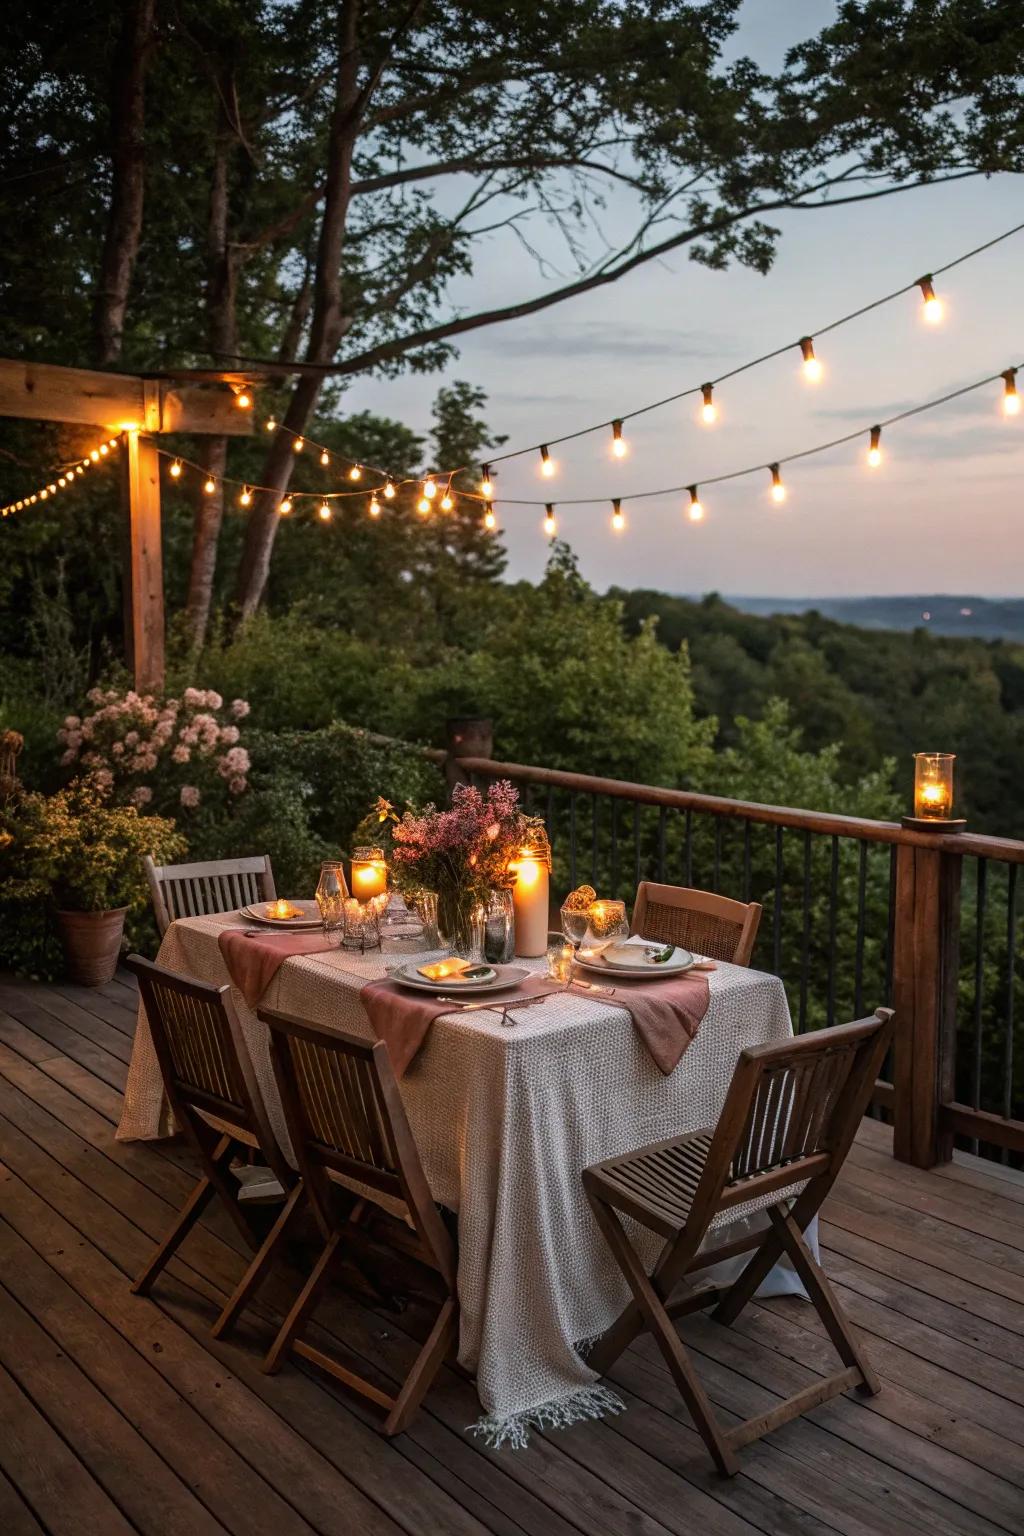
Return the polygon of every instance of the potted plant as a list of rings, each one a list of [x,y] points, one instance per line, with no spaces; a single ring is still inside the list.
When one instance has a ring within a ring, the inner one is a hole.
[[[85,985],[100,985],[111,979],[117,966],[126,915],[148,899],[142,856],[150,852],[159,863],[181,856],[185,845],[168,819],[140,815],[135,806],[112,806],[94,783],[76,781],[53,796],[24,792],[4,804],[2,833],[5,870],[0,889],[5,901],[37,902],[51,907],[63,948],[70,980]]]

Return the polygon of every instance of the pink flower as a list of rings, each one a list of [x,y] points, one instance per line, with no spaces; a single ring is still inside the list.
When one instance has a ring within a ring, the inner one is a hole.
[[[189,726],[181,732],[180,741],[188,746],[193,746],[197,744],[199,739],[199,731],[192,726]]]
[[[179,743],[172,751],[171,755],[174,762],[181,764],[185,764],[190,760],[191,754],[190,748],[183,743]]]
[[[219,735],[221,743],[228,746],[233,745],[238,742],[240,734],[238,727],[233,725],[229,725],[221,728]]]
[[[76,752],[73,750],[67,750],[62,755],[60,759],[61,766],[68,766],[74,762],[76,758]]]
[[[136,746],[139,741],[139,733],[135,730],[131,730],[126,733],[124,737],[124,742],[126,746]]]
[[[183,699],[186,706],[193,708],[201,707],[205,702],[205,695],[202,691],[193,687],[189,687],[184,690]]]
[[[111,789],[113,785],[113,773],[108,769],[104,768],[96,771],[93,775],[93,781],[101,791],[107,791]]]
[[[191,809],[196,807],[200,802],[200,790],[195,786],[189,785],[185,785],[181,787],[180,796],[180,801],[183,807]]]
[[[249,715],[250,711],[250,705],[245,699],[238,698],[232,701],[230,708],[232,714],[236,720],[243,719]]]
[[[64,728],[70,731],[78,730],[81,725],[81,718],[75,715],[68,715],[63,722]]]
[[[117,758],[122,756],[124,752],[124,744],[120,741],[115,741],[111,746],[111,755]]]
[[[223,704],[223,699],[221,695],[213,690],[208,690],[205,695],[205,702],[208,707],[214,710],[220,709]]]
[[[233,794],[241,794],[247,789],[247,781],[245,777],[241,775],[237,775],[230,778],[228,782],[228,789]]]
[[[133,790],[131,796],[131,801],[136,807],[140,808],[147,804],[152,800],[153,792],[151,788],[144,785],[140,785]]]

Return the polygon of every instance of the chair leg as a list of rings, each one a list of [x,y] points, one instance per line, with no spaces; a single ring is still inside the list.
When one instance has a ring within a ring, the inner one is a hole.
[[[734,1475],[739,1469],[738,1459],[726,1433],[718,1423],[712,1405],[691,1364],[686,1351],[659,1296],[628,1239],[614,1211],[596,1196],[590,1199],[596,1218],[631,1289],[648,1328],[652,1332],[693,1420],[719,1471],[726,1476]]]
[[[388,1436],[395,1436],[407,1427],[447,1355],[456,1336],[457,1320],[457,1302],[455,1297],[450,1295],[445,1300],[425,1343],[405,1380],[383,1425],[383,1433]]]
[[[321,1254],[280,1329],[261,1367],[265,1373],[272,1374],[278,1371],[294,1339],[312,1312],[328,1277],[330,1268],[341,1239],[341,1232],[334,1232],[326,1242]]]
[[[783,1255],[784,1243],[775,1231],[766,1232],[764,1240],[734,1282],[730,1285],[722,1299],[710,1314],[712,1320],[726,1325],[733,1324],[769,1273]]]
[[[877,1395],[881,1389],[881,1384],[852,1325],[847,1318],[824,1272],[815,1260],[793,1216],[773,1207],[769,1212],[775,1233],[789,1255],[840,1357],[848,1367],[855,1367],[863,1378],[857,1389],[867,1395]]]
[[[212,1335],[217,1338],[227,1337],[245,1306],[263,1281],[292,1218],[304,1195],[303,1185],[300,1181],[293,1187],[284,1206],[262,1245],[251,1261],[237,1286],[212,1327]]]
[[[180,1244],[198,1220],[213,1197],[215,1190],[209,1178],[204,1174],[196,1184],[181,1210],[171,1230],[163,1240],[145,1268],[130,1285],[130,1290],[133,1294],[146,1295]]]

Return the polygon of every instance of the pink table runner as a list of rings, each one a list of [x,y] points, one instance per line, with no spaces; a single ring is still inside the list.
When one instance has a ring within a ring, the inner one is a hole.
[[[693,973],[654,982],[617,980],[613,988],[594,993],[595,998],[629,1011],[635,1028],[655,1064],[666,1076],[672,1072],[696,1034],[709,1005],[709,987],[706,974]],[[396,1077],[401,1077],[418,1052],[435,1018],[460,1011],[460,1002],[439,1002],[435,996],[409,991],[390,980],[372,981],[361,989],[360,996],[376,1036],[386,1042]],[[533,976],[519,986],[495,997],[488,1007],[494,1011],[527,998],[543,996],[566,990],[543,976]],[[467,995],[466,1004],[480,1002],[486,999]]]
[[[251,935],[242,929],[223,929],[218,936],[218,945],[233,985],[241,992],[249,1008],[254,1010],[283,962],[291,956],[323,952],[337,948],[337,939],[325,939],[319,931],[283,932],[269,931]]]

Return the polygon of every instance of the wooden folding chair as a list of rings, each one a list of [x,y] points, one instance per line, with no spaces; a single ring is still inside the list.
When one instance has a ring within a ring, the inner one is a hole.
[[[458,1335],[457,1251],[429,1190],[385,1044],[322,1028],[279,1013],[259,1010],[258,1016],[270,1028],[271,1058],[291,1141],[302,1179],[295,1209],[309,1200],[325,1246],[265,1358],[263,1370],[277,1372],[290,1350],[321,1367],[383,1411],[382,1432],[393,1436],[406,1428]],[[441,1277],[445,1295],[430,1333],[396,1395],[389,1395],[302,1338],[334,1265],[366,1248],[368,1217],[376,1212],[392,1219],[374,1227],[373,1237],[425,1263]],[[265,1277],[293,1213],[291,1204],[281,1215],[225,1309],[215,1331],[222,1335]]]
[[[650,1329],[699,1431],[721,1473],[732,1476],[738,1469],[737,1449],[852,1386],[874,1395],[881,1386],[821,1267],[815,1261],[802,1235],[838,1175],[866,1108],[894,1029],[892,1010],[880,1009],[874,1017],[741,1052],[717,1127],[685,1134],[587,1168],[581,1176],[592,1211],[635,1297],[593,1350],[587,1363],[603,1375],[638,1334]],[[806,1388],[768,1412],[727,1430],[720,1425],[671,1318],[717,1303],[712,1319],[731,1324],[783,1254],[789,1257],[844,1364],[845,1369]],[[736,1206],[775,1192],[779,1197],[767,1207],[768,1227],[701,1252],[701,1244],[718,1216]],[[695,1271],[752,1249],[757,1250],[733,1284],[691,1290],[672,1300],[674,1286]],[[665,1245],[650,1277],[627,1236],[619,1212],[664,1237]]]
[[[679,946],[706,957],[744,966],[749,965],[762,913],[762,906],[756,902],[744,903],[711,892],[645,881],[638,885],[630,932],[643,937]]]
[[[131,1286],[132,1292],[145,1295],[213,1197],[218,1195],[250,1248],[258,1248],[260,1235],[238,1197],[242,1188],[228,1168],[233,1157],[257,1150],[287,1194],[297,1183],[273,1136],[227,985],[216,987],[178,974],[133,954],[125,962],[137,978],[168,1100],[174,1115],[199,1156],[203,1172],[162,1244]]]
[[[145,855],[144,862],[158,932],[162,937],[173,920],[180,917],[199,916],[231,911],[253,903],[274,900],[276,893],[270,858],[266,855],[175,865],[157,866],[150,855]]]

